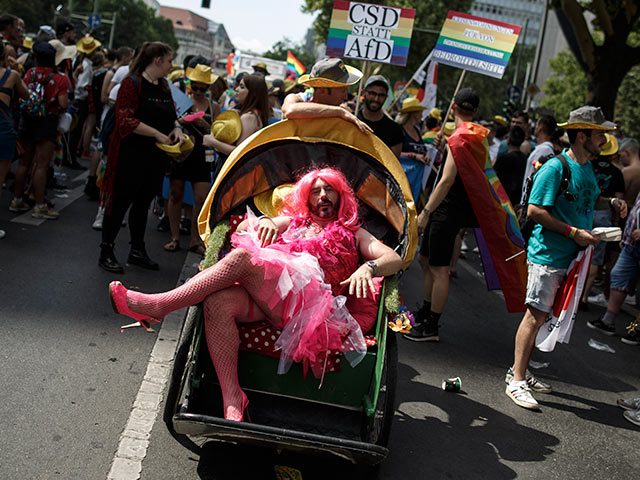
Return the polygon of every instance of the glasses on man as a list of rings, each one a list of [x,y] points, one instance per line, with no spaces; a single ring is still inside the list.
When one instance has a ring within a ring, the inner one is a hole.
[[[379,93],[372,91],[365,91],[365,94],[370,97],[373,98],[377,98],[384,99],[388,96],[387,93]]]
[[[200,92],[206,92],[208,89],[208,87],[205,87],[191,86],[191,90],[193,91]]]

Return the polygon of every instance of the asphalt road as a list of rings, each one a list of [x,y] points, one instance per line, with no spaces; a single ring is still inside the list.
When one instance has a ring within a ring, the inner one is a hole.
[[[471,253],[460,264],[443,319],[440,343],[415,343],[399,338],[398,404],[390,442],[390,454],[379,470],[379,478],[387,479],[636,478],[638,469],[635,448],[640,439],[640,429],[625,420],[615,402],[616,398],[640,395],[640,349],[588,329],[584,322],[604,311],[599,306],[578,316],[570,344],[557,347],[551,354],[534,353],[534,361],[549,365],[532,371],[554,386],[554,394],[537,395],[543,411],[531,412],[516,406],[504,394],[504,373],[512,359],[513,337],[521,315],[506,313],[502,297],[484,288],[476,256]],[[96,267],[100,234],[90,228],[97,206],[73,190],[57,202],[66,203],[60,219],[35,225],[14,222],[17,216],[7,211],[10,196],[4,191],[0,201],[0,227],[8,232],[0,244],[0,334],[2,367],[0,371],[0,479],[106,479],[158,336],[136,329],[120,333],[123,318],[112,313],[106,286],[114,277]],[[287,455],[208,443],[195,455],[173,439],[160,419],[155,419],[142,465],[141,479],[182,479],[275,478],[274,465],[287,465],[300,470],[303,478],[354,478],[355,468],[338,461]],[[169,235],[155,232],[156,219],[151,218],[147,232],[148,251],[161,265],[161,272],[150,272],[131,266],[120,279],[127,285],[146,291],[159,291],[174,287],[187,257],[183,251],[171,254],[161,250]],[[419,299],[419,270],[415,264],[401,279],[404,302],[412,308]],[[462,377],[462,391],[457,394],[441,391],[441,381],[450,376]],[[128,231],[120,232],[116,252],[121,262],[127,259]],[[586,345],[590,337],[612,346],[617,353],[600,352]],[[81,179],[68,186],[81,186]]]

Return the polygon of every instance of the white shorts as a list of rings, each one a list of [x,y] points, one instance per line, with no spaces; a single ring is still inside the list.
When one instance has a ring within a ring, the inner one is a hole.
[[[536,309],[546,313],[551,312],[555,297],[558,289],[561,285],[567,270],[534,263],[528,261],[528,278],[525,304]]]

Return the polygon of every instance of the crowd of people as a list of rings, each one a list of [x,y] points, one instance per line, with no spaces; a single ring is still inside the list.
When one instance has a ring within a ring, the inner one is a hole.
[[[147,252],[145,240],[149,210],[153,201],[163,196],[161,230],[170,232],[165,251],[180,250],[180,232],[189,234],[189,250],[204,255],[196,219],[219,168],[240,143],[259,130],[282,119],[340,118],[354,124],[363,133],[374,134],[395,154],[406,173],[419,214],[418,231],[422,236],[419,258],[423,280],[424,302],[414,314],[416,325],[404,337],[414,341],[438,341],[451,278],[456,276],[456,259],[466,253],[465,232],[480,225],[447,139],[462,125],[475,125],[486,141],[490,161],[514,209],[537,224],[528,239],[528,279],[525,314],[515,339],[514,363],[506,373],[506,394],[517,404],[529,409],[539,406],[531,392],[548,393],[552,388],[534,377],[527,369],[537,332],[546,320],[569,263],[581,248],[594,244],[594,255],[579,309],[587,310],[592,303],[607,304],[607,313],[587,326],[611,336],[623,302],[633,301],[640,265],[640,143],[624,136],[621,127],[605,120],[599,108],[586,106],[572,112],[568,121],[560,124],[551,114],[533,116],[518,110],[507,119],[499,115],[481,121],[477,117],[480,96],[469,87],[457,91],[447,119],[439,108],[427,110],[416,97],[407,97],[387,109],[392,90],[384,75],[372,75],[363,82],[361,100],[348,90],[362,80],[362,73],[337,58],[323,58],[296,81],[267,81],[267,65],[255,64],[253,72],[226,79],[213,72],[209,58],[187,55],[182,66],[173,65],[174,51],[162,42],[106,50],[92,35],[77,36],[76,27],[67,22],[40,27],[31,46],[24,38],[25,26],[21,19],[8,13],[0,17],[0,186],[16,161],[10,210],[18,214],[30,211],[33,218],[56,220],[60,215],[45,193],[56,184],[53,166],[59,163],[70,169],[89,169],[85,193],[99,205],[92,227],[102,231],[98,266],[112,273],[125,272],[113,251],[127,212],[131,247],[127,263],[154,271],[160,268]],[[177,308],[204,300],[207,342],[223,388],[226,418],[241,420],[246,401],[233,373],[237,348],[222,352],[219,346],[231,344],[228,333],[237,331],[227,325],[224,336],[210,314],[232,304],[243,310],[226,312],[231,324],[257,318],[246,295],[259,307],[267,302],[267,286],[251,281],[256,272],[246,274],[247,256],[260,256],[260,249],[237,240],[244,247],[185,288],[178,302],[174,293],[150,300],[115,283],[110,290],[118,311],[141,321],[156,319]],[[358,237],[359,253],[343,272],[352,291],[365,296],[373,275],[392,273],[401,268],[394,252],[376,247],[368,233],[345,220],[341,204],[353,195],[340,175],[333,171],[316,173],[304,181],[307,196],[287,220],[262,218],[242,226],[258,231],[264,246],[302,226],[314,225],[316,235],[324,238],[334,221],[347,228],[346,238]],[[595,227],[619,226],[624,232],[621,244],[600,242],[590,231]],[[620,339],[627,344],[640,346],[640,320],[633,321]],[[627,418],[640,426],[639,399],[620,401]],[[176,94],[188,98],[188,108],[177,114]],[[330,286],[344,294],[344,282]]]

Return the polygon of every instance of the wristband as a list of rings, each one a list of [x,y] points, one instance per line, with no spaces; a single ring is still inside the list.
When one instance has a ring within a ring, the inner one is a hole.
[[[565,237],[570,238],[570,235],[573,228],[572,226],[567,224],[567,226],[563,234]]]
[[[615,197],[611,197],[609,201],[611,207],[615,207]]]
[[[574,227],[571,227],[571,230],[568,236],[568,238],[573,239],[575,239],[574,238],[576,234],[578,229]]]
[[[261,215],[261,216],[257,218],[257,222],[259,223],[262,219],[267,219],[272,220],[269,216],[265,215]]]

